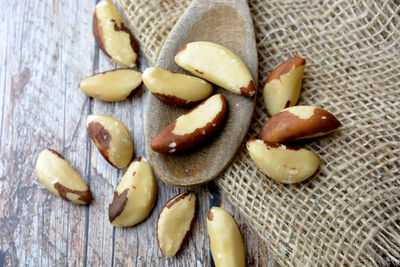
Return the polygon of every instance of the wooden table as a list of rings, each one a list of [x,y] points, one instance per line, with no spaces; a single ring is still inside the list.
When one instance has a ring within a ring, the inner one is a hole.
[[[38,0],[22,1],[0,1],[0,15],[2,22],[0,29],[0,115],[0,262],[0,266],[28,265],[33,266],[87,266],[127,265],[136,266],[208,266],[213,265],[209,248],[205,217],[211,206],[221,206],[231,212],[238,223],[243,235],[247,252],[247,262],[249,266],[273,266],[274,262],[265,245],[249,227],[246,222],[213,183],[194,189],[199,200],[199,211],[193,234],[182,252],[177,257],[169,259],[163,257],[158,247],[155,232],[156,222],[160,209],[167,200],[185,190],[167,185],[158,179],[158,197],[156,205],[149,218],[137,226],[123,229],[112,227],[108,220],[108,205],[113,192],[123,172],[115,169],[106,162],[93,144],[86,130],[85,123],[87,114],[107,114],[117,118],[127,125],[134,140],[135,156],[146,155],[143,128],[146,91],[143,87],[128,102],[108,103],[87,97],[77,87],[81,79],[92,74],[120,67],[108,60],[95,44],[91,29],[92,14],[96,1],[42,1]],[[95,199],[90,206],[80,206],[72,204],[54,196],[41,185],[34,172],[34,165],[38,152],[47,147],[53,148],[62,154],[90,186]],[[140,71],[147,66],[145,59],[141,57]]]

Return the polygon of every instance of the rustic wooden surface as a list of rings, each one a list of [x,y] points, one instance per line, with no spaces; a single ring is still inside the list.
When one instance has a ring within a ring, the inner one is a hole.
[[[96,46],[91,31],[91,19],[96,1],[42,1],[38,0],[22,1],[0,1],[0,15],[2,22],[0,29],[0,177],[0,266],[108,266],[211,266],[212,262],[208,244],[205,215],[211,206],[220,205],[232,213],[237,221],[243,234],[247,251],[248,266],[273,266],[273,260],[263,242],[249,228],[246,223],[213,183],[195,189],[199,200],[199,213],[193,234],[182,253],[171,259],[164,258],[158,248],[155,233],[156,220],[161,207],[169,198],[185,190],[167,185],[158,180],[159,191],[156,206],[149,218],[137,226],[124,229],[112,227],[108,220],[108,204],[113,191],[123,173],[110,166],[102,157],[90,140],[85,127],[85,119],[88,114],[97,113],[112,115],[125,123],[134,139],[136,157],[146,154],[143,130],[144,109],[146,93],[143,88],[128,101],[117,103],[107,103],[87,97],[77,87],[79,80],[89,75],[118,67],[107,59]],[[61,152],[88,184],[93,192],[94,200],[90,206],[76,206],[52,195],[39,183],[34,172],[34,166],[37,154],[46,146]],[[140,70],[147,65],[142,57]]]

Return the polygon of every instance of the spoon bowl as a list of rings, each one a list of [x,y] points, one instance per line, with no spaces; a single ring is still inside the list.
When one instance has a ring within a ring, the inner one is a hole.
[[[255,106],[255,97],[249,98],[234,94],[226,90],[214,85],[214,93],[220,93],[225,96],[228,106],[228,112],[226,120],[220,131],[208,141],[195,149],[181,154],[161,154],[152,150],[150,146],[151,141],[162,129],[188,110],[171,106],[162,102],[149,92],[146,105],[145,133],[147,149],[154,168],[159,176],[164,182],[176,186],[189,187],[206,183],[218,176],[229,163],[238,150],[248,130]],[[254,28],[247,3],[243,0],[200,1],[200,0],[192,3],[171,31],[160,53],[155,66],[172,71],[189,74],[175,64],[174,57],[181,47],[190,42],[199,41],[210,41],[227,47],[240,57],[249,69],[257,86],[257,68],[258,64]]]

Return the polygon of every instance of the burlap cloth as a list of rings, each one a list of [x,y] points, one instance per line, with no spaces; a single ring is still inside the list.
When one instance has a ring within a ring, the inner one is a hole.
[[[274,182],[261,173],[250,159],[244,145],[227,170],[215,181],[271,249],[281,266],[386,266],[390,261],[400,263],[400,189],[399,184],[400,136],[400,1],[284,1],[257,0],[249,3],[255,25],[259,60],[259,89],[256,112],[246,140],[257,135],[268,117],[263,102],[262,92],[263,82],[275,67],[289,57],[297,55],[307,58],[307,65],[299,104],[321,106],[336,115],[343,125],[338,131],[326,137],[301,143],[302,146],[312,150],[321,158],[321,165],[318,173],[311,179],[296,185],[285,185]],[[155,60],[166,36],[188,5],[189,1],[169,0],[119,0],[130,26],[140,43],[141,49],[152,65]]]

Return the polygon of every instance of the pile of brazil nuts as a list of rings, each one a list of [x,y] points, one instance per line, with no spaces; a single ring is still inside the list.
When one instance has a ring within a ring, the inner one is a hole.
[[[176,64],[199,78],[178,73],[174,73],[158,68],[151,67],[145,70],[142,77],[145,85],[158,99],[168,104],[181,107],[189,107],[204,99],[205,100],[172,122],[158,133],[151,141],[150,146],[155,152],[171,154],[189,150],[205,141],[217,132],[222,126],[227,113],[227,103],[225,97],[221,94],[212,95],[212,85],[205,81],[206,80],[234,93],[248,97],[254,96],[256,90],[255,85],[249,70],[241,59],[230,50],[216,43],[201,41],[186,44],[178,51],[174,59]]]
[[[289,184],[301,182],[312,176],[318,168],[320,163],[319,157],[313,152],[309,150],[283,144],[285,143],[303,139],[319,137],[330,133],[337,129],[341,124],[334,115],[328,111],[318,107],[310,106],[295,106],[299,98],[301,90],[302,80],[306,64],[306,59],[297,56],[288,59],[282,63],[271,72],[265,83],[263,93],[266,109],[271,117],[263,126],[259,135],[259,139],[252,139],[246,142],[247,149],[251,158],[260,170],[269,177],[278,182]]]
[[[172,154],[189,150],[210,138],[222,127],[227,114],[227,101],[222,94],[213,94],[212,83],[239,95],[250,97],[254,96],[257,90],[249,70],[240,58],[230,50],[216,43],[201,41],[186,44],[177,53],[174,59],[176,64],[197,77],[173,72],[155,67],[148,67],[143,73],[129,68],[135,67],[138,56],[138,46],[116,6],[109,0],[101,0],[96,6],[93,17],[93,33],[98,46],[111,60],[128,68],[111,70],[93,75],[82,80],[79,85],[80,90],[87,95],[105,101],[112,102],[126,100],[144,83],[148,90],[162,102],[178,107],[192,109],[177,118],[157,134],[152,140],[150,145],[153,150],[160,153]],[[293,57],[279,65],[269,76],[264,87],[264,98],[267,111],[272,116],[264,125],[259,135],[259,139],[250,139],[246,145],[250,156],[261,171],[274,180],[283,183],[295,183],[303,181],[314,174],[320,163],[318,156],[310,150],[289,146],[284,143],[307,138],[313,138],[327,134],[338,128],[341,124],[332,114],[321,108],[310,106],[295,106],[299,98],[306,61],[300,57]],[[118,227],[129,227],[137,224],[148,217],[155,204],[157,196],[157,183],[151,164],[143,157],[139,157],[132,161],[133,153],[133,142],[128,129],[122,122],[110,116],[99,114],[92,114],[87,117],[86,125],[88,133],[105,160],[117,169],[127,168],[111,197],[109,208],[109,220],[112,225]],[[174,197],[165,204],[159,214],[156,227],[158,244],[162,253],[167,257],[173,257],[181,250],[190,235],[195,221],[197,209],[196,195],[192,192],[185,192]],[[86,183],[61,155],[52,149],[44,149],[38,156],[35,168],[39,180],[50,192],[63,199],[79,205],[91,204],[92,194]],[[207,225],[212,255],[216,266],[245,266],[245,256],[243,242],[239,228],[231,215],[222,208],[212,207],[207,216]]]
[[[221,94],[212,95],[213,87],[207,80],[234,93],[250,97],[254,95],[256,90],[251,74],[240,58],[227,48],[211,42],[198,42],[186,44],[177,54],[175,60],[178,65],[200,78],[153,67],[147,68],[143,73],[129,68],[135,67],[138,59],[138,46],[116,6],[109,0],[101,0],[96,6],[93,17],[93,33],[98,46],[111,60],[128,68],[114,69],[82,79],[79,85],[80,90],[87,95],[108,102],[123,101],[127,99],[144,83],[151,93],[165,103],[179,107],[192,109],[178,118],[162,130],[151,142],[151,148],[160,153],[177,153],[193,148],[209,138],[221,128],[227,114],[227,103],[225,97]],[[142,156],[132,160],[134,150],[133,142],[128,129],[121,121],[108,115],[93,114],[86,117],[87,131],[100,153],[107,162],[117,169],[127,168],[110,198],[108,213],[110,223],[116,227],[131,227],[145,220],[151,212],[157,199],[157,183],[151,164]],[[180,251],[191,234],[198,210],[195,192],[184,192],[166,202],[159,214],[156,226],[158,244],[162,253],[167,257],[173,257]],[[57,151],[47,148],[39,153],[35,167],[39,181],[53,194],[67,201],[81,205],[90,204],[93,198],[90,188],[68,162]],[[245,266],[245,255],[242,237],[238,226],[232,216],[222,208],[212,207],[207,215],[207,223],[211,252],[216,266]],[[197,58],[197,54],[202,54],[202,58]]]

